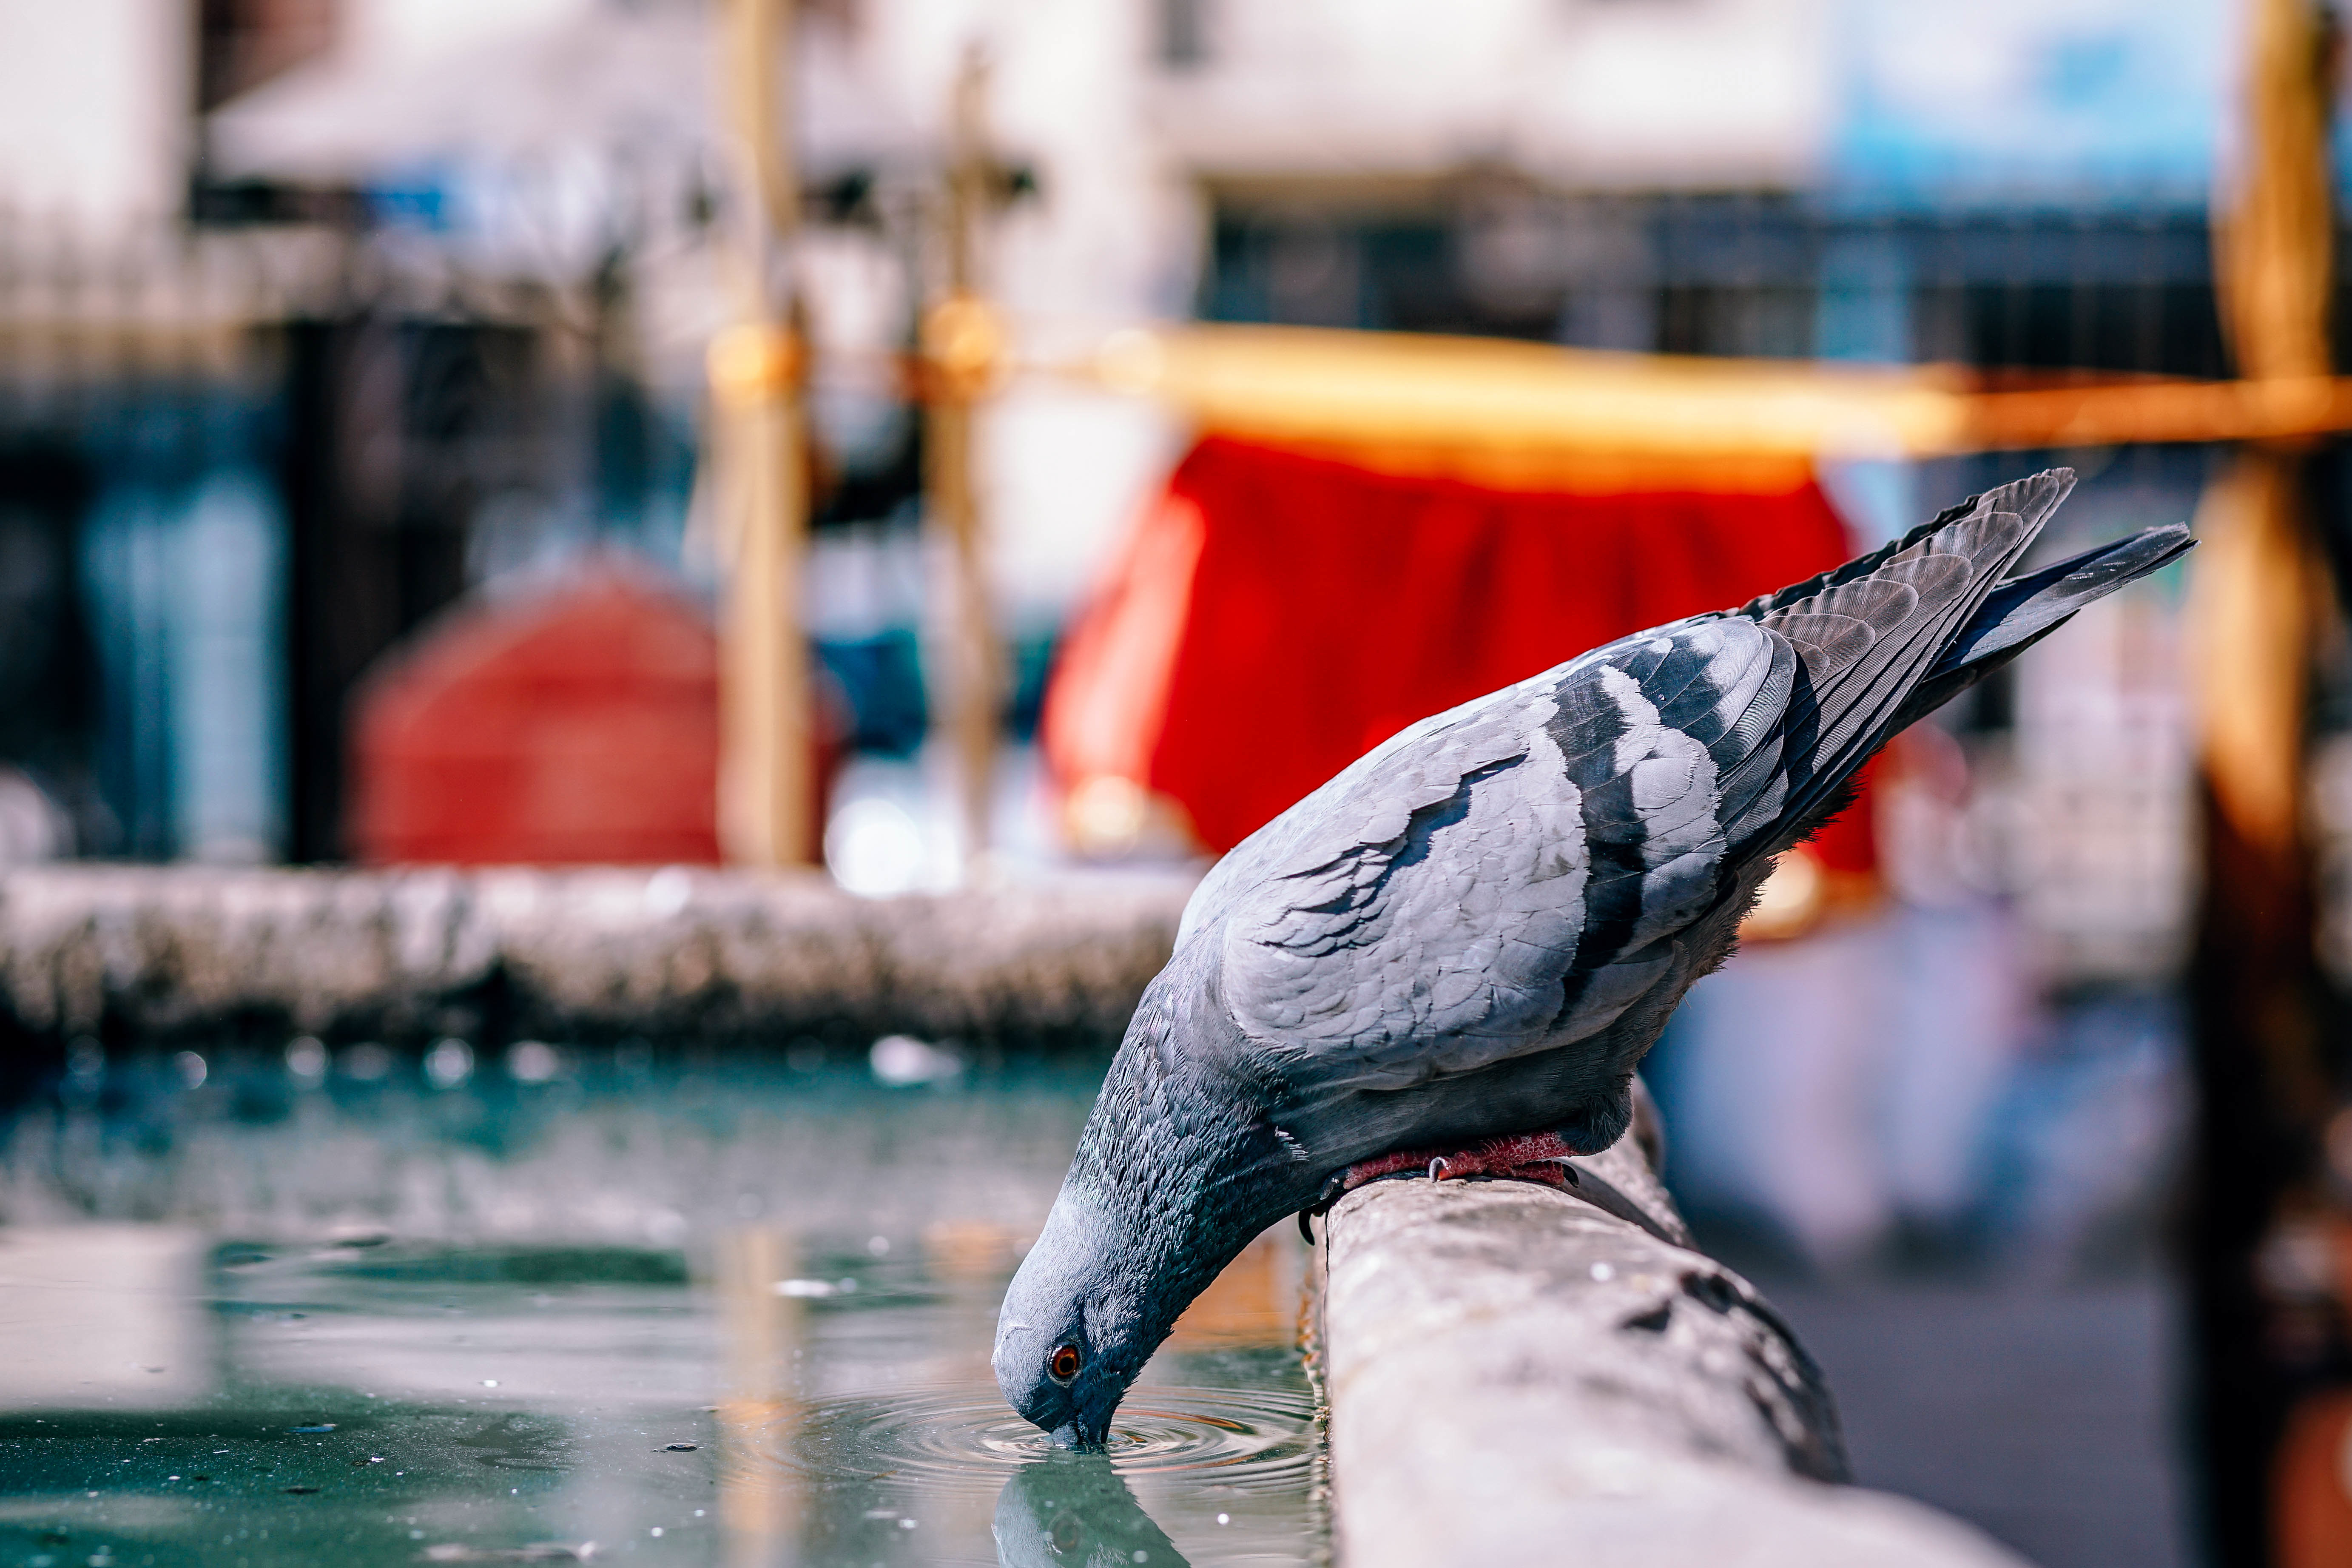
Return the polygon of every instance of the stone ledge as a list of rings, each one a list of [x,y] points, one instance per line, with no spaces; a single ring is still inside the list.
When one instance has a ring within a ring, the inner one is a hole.
[[[1183,878],[1095,879],[883,900],[857,899],[815,875],[765,875],[698,868],[299,870],[58,865],[0,874],[0,998],[22,1035],[154,1038],[269,1029],[412,1043],[440,1033],[778,1043],[806,1034],[858,1044],[892,1030],[992,1044],[1103,1046],[1117,1040],[1143,987],[1167,959],[1191,882]]]
[[[1922,1568],[2018,1568],[2019,1560],[1969,1526],[1914,1501],[1850,1487],[1832,1401],[1817,1368],[1777,1314],[1746,1281],[1692,1247],[1672,1203],[1630,1141],[1575,1165],[1591,1201],[1527,1183],[1389,1181],[1348,1194],[1328,1215],[1321,1250],[1321,1351],[1328,1391],[1335,1532],[1346,1568],[1426,1568],[1431,1563],[1567,1561],[1612,1568],[1832,1568],[1899,1563]]]

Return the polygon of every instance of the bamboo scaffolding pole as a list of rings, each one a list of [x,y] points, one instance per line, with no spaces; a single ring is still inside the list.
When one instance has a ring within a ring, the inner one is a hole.
[[[1988,389],[1958,366],[1891,366],[1617,353],[1504,341],[1284,327],[1192,325],[1110,333],[1090,359],[1045,367],[1117,391],[1155,396],[1181,408],[1204,430],[1273,443],[1347,449],[1376,466],[1416,470],[1446,467],[1532,485],[1612,485],[1609,463],[1717,464],[1727,483],[1744,483],[1763,465],[1808,465],[1822,458],[1939,457],[1973,452],[2156,442],[2283,441],[2352,429],[2352,382],[2295,359],[2264,362],[2249,380],[2075,379],[2021,389]]]
[[[2190,1278],[2198,1408],[2210,1558],[2222,1564],[2316,1561],[2341,1549],[2295,1542],[2291,1521],[2308,1509],[2289,1493],[2284,1435],[2309,1381],[2278,1348],[2280,1304],[2264,1292],[2258,1261],[2285,1235],[2324,1226],[2329,1203],[2312,1156],[2333,1099],[2315,948],[2315,860],[2307,828],[2307,702],[2316,640],[2336,609],[2309,515],[2305,430],[2279,429],[2241,447],[2217,476],[2201,507],[2188,629],[2205,863],[2189,983],[2193,1065],[2200,1099]],[[2335,58],[2333,26],[2312,0],[2250,0],[2239,165],[2217,187],[2213,232],[2219,308],[2229,345],[2252,384],[2329,389],[2335,199],[2329,142]]]
[[[954,83],[945,219],[946,290],[922,321],[926,522],[933,535],[940,578],[935,594],[939,655],[932,666],[942,697],[935,726],[949,758],[964,877],[969,880],[983,876],[990,847],[990,823],[1004,681],[1003,653],[987,584],[984,523],[976,483],[974,441],[976,406],[997,378],[1004,357],[1005,335],[1000,318],[977,289],[979,226],[990,199],[992,173],[985,130],[987,77],[985,61],[975,48],[967,52]]]
[[[779,303],[782,254],[797,219],[797,187],[782,102],[791,37],[791,0],[724,0],[722,82],[737,147],[736,321],[714,339],[709,356],[715,480],[726,573],[722,615],[720,734],[718,816],[722,851],[732,864],[775,868],[807,862],[814,850],[815,789],[811,768],[812,707],[808,657],[797,611],[808,501],[800,404],[804,356],[788,303]]]

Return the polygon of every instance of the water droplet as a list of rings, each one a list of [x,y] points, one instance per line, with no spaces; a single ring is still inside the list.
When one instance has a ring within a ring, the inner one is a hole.
[[[1221,1526],[1230,1524],[1230,1515],[1222,1512],[1216,1515],[1216,1522]]]
[[[446,1037],[436,1043],[425,1057],[424,1070],[428,1082],[436,1089],[450,1090],[465,1082],[472,1074],[474,1062],[471,1047],[464,1041],[452,1037]]]
[[[1614,1275],[1613,1268],[1606,1262],[1597,1262],[1591,1266],[1590,1276],[1594,1282],[1607,1282],[1613,1279]]]
[[[888,1088],[909,1087],[940,1081],[956,1077],[963,1070],[964,1061],[956,1052],[907,1035],[889,1035],[876,1040],[869,1053],[869,1067],[876,1080]]]
[[[183,1050],[174,1054],[173,1060],[173,1068],[184,1088],[192,1090],[202,1086],[208,1075],[208,1066],[203,1055],[192,1050]]]
[[[554,1047],[541,1041],[523,1040],[513,1045],[507,1053],[506,1066],[509,1075],[517,1081],[526,1083],[543,1083],[556,1077],[562,1068],[562,1058]]]
[[[688,1441],[668,1443],[665,1447],[665,1451],[675,1452],[690,1452],[698,1450],[698,1444]]]
[[[285,1061],[288,1071],[303,1087],[314,1087],[324,1079],[329,1065],[329,1055],[323,1044],[314,1037],[301,1036],[289,1041],[285,1049]]]
[[[499,1386],[499,1381],[495,1379],[483,1379],[480,1384],[486,1388],[495,1388]]]
[[[662,1527],[651,1527],[649,1533],[652,1537],[660,1538],[665,1534]]]
[[[877,1258],[887,1257],[890,1250],[891,1245],[887,1237],[878,1235],[870,1237],[866,1245],[866,1249],[871,1256]]]

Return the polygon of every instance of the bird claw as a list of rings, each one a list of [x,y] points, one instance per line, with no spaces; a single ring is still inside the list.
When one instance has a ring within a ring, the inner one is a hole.
[[[1326,1214],[1347,1189],[1347,1173],[1343,1171],[1333,1174],[1328,1178],[1314,1202],[1298,1212],[1298,1223],[1302,1236],[1310,1247],[1315,1244],[1315,1239],[1310,1218]]]

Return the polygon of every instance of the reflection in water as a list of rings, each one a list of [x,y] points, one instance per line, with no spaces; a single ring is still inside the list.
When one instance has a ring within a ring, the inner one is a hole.
[[[1320,1557],[1315,1414],[1294,1343],[1301,1258],[1295,1237],[1262,1240],[1201,1303],[1134,1387],[1106,1457],[1062,1455],[1002,1403],[987,1362],[1002,1289],[1051,1200],[1095,1080],[1085,1070],[892,1094],[841,1075],[590,1070],[575,1054],[568,1079],[529,1089],[488,1079],[436,1094],[395,1077],[343,1096],[289,1078],[271,1093],[120,1100],[138,1139],[121,1142],[96,1100],[35,1110],[0,1135],[0,1321],[46,1324],[45,1350],[0,1380],[0,1563],[221,1563],[223,1568],[619,1558],[736,1568],[865,1568],[991,1563],[1307,1563]],[[241,1069],[224,1056],[206,1088],[233,1087]],[[283,1102],[285,1114],[249,1121],[237,1107]]]
[[[35,1409],[69,1405],[170,1408],[211,1392],[205,1341],[183,1307],[200,1275],[203,1241],[193,1230],[160,1226],[89,1225],[0,1229],[0,1281],[4,1281],[7,1353],[0,1359],[0,1410]]]
[[[1316,1439],[1312,1405],[1303,1387],[1280,1387],[1274,1356],[1255,1368],[1246,1360],[1182,1358],[1165,1367],[1123,1407],[1106,1454],[1067,1454],[1003,1405],[991,1383],[962,1383],[815,1402],[778,1430],[765,1464],[789,1471],[811,1501],[802,1540],[811,1559],[855,1561],[858,1543],[875,1541],[877,1526],[927,1534],[919,1559],[947,1560],[932,1533],[966,1541],[988,1529],[991,1504],[1000,1542],[1005,1521],[1004,1479],[1062,1474],[1109,1477],[1109,1486],[1073,1483],[1068,1496],[1043,1491],[1114,1536],[1146,1530],[1164,1543],[1167,1539],[1128,1488],[1143,1489],[1166,1529],[1201,1543],[1190,1555],[1204,1563],[1271,1552],[1274,1561],[1304,1561],[1313,1528],[1308,1510]],[[1200,1385],[1158,1382],[1158,1378],[1200,1376]]]
[[[761,1568],[782,1562],[799,1522],[799,1498],[789,1476],[745,1459],[763,1430],[793,1420],[793,1363],[799,1333],[799,1299],[779,1293],[778,1283],[793,1277],[791,1238],[769,1226],[736,1230],[719,1239],[714,1272],[724,1349],[723,1372],[727,1385],[717,1409],[719,1442],[719,1517],[726,1533],[726,1568]]]
[[[1024,1466],[1002,1489],[992,1527],[999,1560],[1004,1568],[1112,1568],[1112,1564],[1185,1565],[1186,1560],[1138,1502],[1108,1458],[1104,1455],[1055,1454]]]

